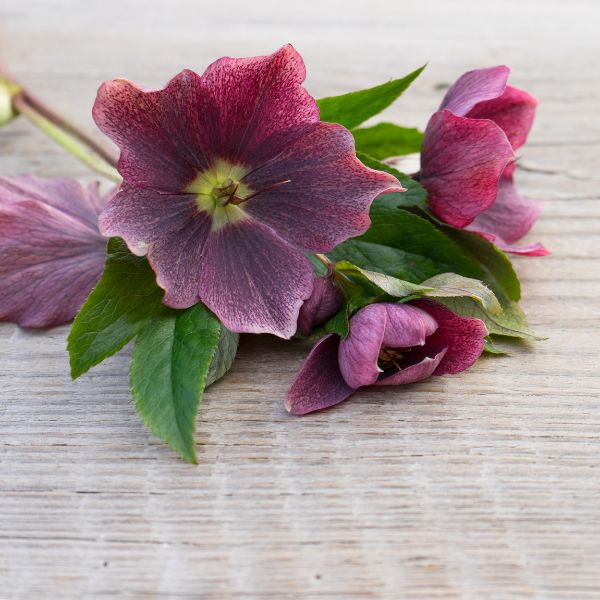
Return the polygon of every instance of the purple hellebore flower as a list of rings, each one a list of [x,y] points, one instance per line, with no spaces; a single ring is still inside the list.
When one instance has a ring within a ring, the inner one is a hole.
[[[329,407],[346,399],[358,388],[371,385],[397,385],[413,383],[434,375],[457,373],[471,367],[484,349],[484,339],[488,332],[483,322],[477,319],[457,315],[442,305],[429,300],[419,300],[402,304],[382,303],[369,305],[361,309],[351,318],[349,336],[344,340],[335,335],[328,335],[318,342],[307,357],[286,396],[285,407],[294,414],[304,414]]]
[[[432,117],[426,129],[421,156],[421,181],[428,191],[430,207],[437,216],[451,225],[479,233],[507,252],[535,256],[545,255],[549,252],[539,244],[518,247],[513,245],[529,231],[540,211],[540,204],[519,196],[513,184],[514,151],[524,144],[534,119],[537,100],[526,92],[507,85],[510,69],[505,65],[466,72],[449,88],[438,110]]]
[[[50,327],[72,320],[101,276],[106,256],[106,241],[100,234],[98,228],[98,215],[105,206],[106,198],[99,195],[97,182],[85,188],[76,181],[68,179],[41,179],[26,175],[14,178],[0,177],[0,319],[14,322],[25,327]]]
[[[300,306],[311,294],[313,283],[312,267],[302,252],[327,252],[341,242],[369,229],[369,206],[379,194],[403,189],[392,175],[366,168],[355,156],[353,136],[341,125],[320,122],[317,103],[301,85],[305,78],[304,62],[290,44],[271,55],[244,59],[223,58],[211,64],[202,76],[187,70],[174,77],[162,90],[147,91],[122,78],[102,84],[92,113],[97,124],[121,149],[119,170],[124,179],[120,192],[109,203],[101,218],[101,232],[123,237],[134,254],[147,255],[160,287],[165,289],[164,304],[183,309],[202,301],[233,331],[254,333],[269,332],[288,339],[294,334]]]
[[[298,318],[298,329],[302,335],[309,336],[315,327],[322,324],[339,310],[343,301],[343,294],[339,288],[334,284],[332,274],[314,278],[313,291],[311,295],[304,303],[301,307]]]

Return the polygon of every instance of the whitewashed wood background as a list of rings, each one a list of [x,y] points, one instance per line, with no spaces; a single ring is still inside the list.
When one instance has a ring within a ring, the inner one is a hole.
[[[529,239],[542,241],[554,251],[549,258],[516,261],[524,286],[524,305],[536,330],[550,338],[507,358],[483,358],[470,372],[401,389],[364,390],[336,409],[303,418],[289,417],[281,400],[308,347],[262,337],[244,338],[233,372],[207,392],[198,424],[199,467],[186,465],[147,432],[134,413],[128,390],[128,352],[122,353],[74,383],[69,381],[64,329],[28,334],[7,323],[0,327],[0,599],[118,598],[287,599],[338,598],[429,599],[600,599],[600,302],[600,3],[596,0],[307,1],[150,1],[0,0],[0,56],[12,71],[55,106],[91,128],[90,108],[98,85],[104,79],[123,76],[157,87],[184,67],[200,70],[220,55],[242,56],[268,53],[291,40],[305,57],[308,69],[307,87],[318,97],[379,83],[431,61],[421,80],[384,116],[421,128],[438,103],[446,85],[466,69],[501,63],[514,66],[513,82],[540,98],[539,117],[517,172],[519,186],[527,195],[547,200],[547,208]],[[0,172],[88,177],[82,167],[20,121],[0,131]]]

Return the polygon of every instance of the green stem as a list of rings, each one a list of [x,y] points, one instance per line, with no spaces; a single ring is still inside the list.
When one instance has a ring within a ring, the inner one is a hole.
[[[27,102],[26,97],[22,94],[18,94],[13,99],[13,104],[17,111],[26,118],[41,131],[61,146],[73,156],[88,167],[105,177],[117,183],[121,183],[122,179],[117,170],[103,158],[94,153],[76,137],[52,121],[42,114]]]

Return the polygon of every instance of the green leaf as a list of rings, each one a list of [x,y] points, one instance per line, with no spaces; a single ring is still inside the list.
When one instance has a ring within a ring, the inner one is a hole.
[[[355,139],[357,151],[365,153],[376,159],[381,159],[420,152],[423,137],[423,133],[414,128],[406,128],[390,123],[385,122],[368,128],[353,129],[352,133]]]
[[[494,334],[519,338],[540,340],[545,338],[538,337],[529,328],[525,316],[519,307],[515,302],[508,302],[502,305],[503,310],[502,314],[497,315],[491,314],[477,301],[469,297],[464,297],[460,298],[437,298],[436,300],[460,315],[478,318],[485,323],[490,334]]]
[[[429,297],[470,297],[480,302],[485,310],[489,313],[495,315],[501,315],[503,310],[498,300],[494,294],[485,284],[478,280],[464,277],[455,273],[447,273],[435,276],[423,282],[422,285],[427,286],[434,289],[423,294]]]
[[[320,112],[321,121],[341,124],[350,129],[354,128],[371,117],[379,113],[393,103],[410,85],[419,75],[425,69],[425,65],[403,78],[390,81],[372,88],[357,91],[334,97],[327,97],[317,101]]]
[[[222,326],[216,317],[201,303],[182,311],[172,311],[149,321],[137,338],[132,354],[131,371],[131,386],[136,409],[144,422],[154,434],[167,443],[183,458],[189,462],[196,462],[194,435],[196,420],[200,399],[212,369],[212,378],[221,368],[213,366],[222,336]]]
[[[520,300],[520,282],[508,257],[493,244],[478,234],[464,230],[444,226],[444,231],[459,245],[463,252],[480,265],[484,273],[482,278],[498,296],[501,300],[505,295],[509,300],[516,301]]]
[[[68,349],[70,356],[71,374],[74,379],[120,350],[143,328],[151,317],[166,309],[161,303],[164,291],[157,286],[154,274],[146,259],[132,254],[120,238],[111,238],[108,243],[108,256],[104,272],[99,282],[90,295],[75,319],[68,338]]]
[[[451,272],[458,273],[467,277],[478,278],[482,277],[482,271],[474,261],[466,256],[452,240],[428,221],[414,214],[383,204],[373,204],[371,212],[372,225],[366,233],[359,237],[350,239],[337,246],[328,256],[335,261],[347,260],[358,267],[386,274],[413,283],[419,283],[435,275]]]
[[[374,202],[372,206],[375,207],[383,205],[390,208],[407,207],[426,207],[427,193],[424,187],[420,183],[389,165],[379,161],[368,155],[362,152],[357,152],[357,156],[362,163],[366,166],[373,169],[387,172],[395,176],[406,190],[405,192],[380,195]]]
[[[507,355],[508,352],[494,345],[494,344],[490,336],[486,336],[485,341],[484,352],[494,355]]]
[[[215,353],[207,374],[206,379],[205,388],[222,378],[230,369],[236,356],[239,342],[239,334],[231,331],[221,324],[220,334]]]

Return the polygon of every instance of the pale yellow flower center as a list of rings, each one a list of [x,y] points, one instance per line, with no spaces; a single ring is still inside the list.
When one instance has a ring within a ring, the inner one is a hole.
[[[192,183],[187,187],[186,192],[196,194],[196,203],[199,210],[207,212],[212,216],[212,229],[217,230],[229,224],[250,218],[241,206],[253,192],[242,180],[249,170],[240,165],[231,164],[219,158],[208,170],[199,173]]]

